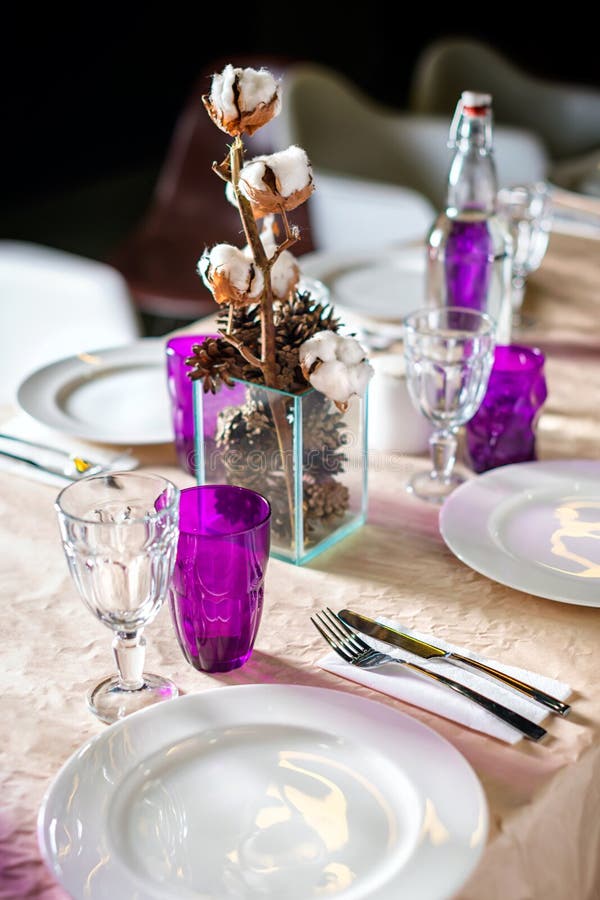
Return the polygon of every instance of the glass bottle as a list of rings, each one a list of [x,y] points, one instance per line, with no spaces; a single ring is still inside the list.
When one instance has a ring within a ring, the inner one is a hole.
[[[510,344],[511,312],[510,292],[511,278],[512,240],[506,227],[497,214],[497,179],[492,150],[492,130],[491,95],[464,91],[458,103],[451,127],[449,145],[455,150],[449,172],[446,209],[436,219],[427,238],[427,301],[436,306],[461,306],[488,313],[496,322],[495,341],[500,344]]]

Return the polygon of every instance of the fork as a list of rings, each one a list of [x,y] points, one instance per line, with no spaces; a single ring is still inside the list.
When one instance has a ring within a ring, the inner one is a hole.
[[[318,612],[310,618],[312,623],[335,652],[347,662],[359,668],[367,669],[376,668],[391,663],[403,665],[423,676],[436,681],[476,703],[496,717],[519,731],[528,739],[537,742],[548,733],[545,729],[516,712],[484,695],[437,672],[433,672],[412,662],[377,651],[347,626],[330,608],[326,606],[325,611]]]

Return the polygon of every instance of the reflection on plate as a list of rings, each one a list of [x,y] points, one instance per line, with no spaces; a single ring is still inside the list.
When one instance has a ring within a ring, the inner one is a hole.
[[[173,439],[165,372],[164,341],[160,339],[143,339],[130,345],[85,353],[49,364],[28,376],[18,389],[17,398],[23,410],[44,425],[74,436],[105,443],[134,445],[168,442]]]
[[[407,314],[425,305],[425,248],[411,246],[369,255],[361,258],[354,254],[316,253],[301,257],[302,273],[323,282],[330,289],[332,302],[352,325],[373,323],[398,326]]]
[[[179,698],[138,713],[107,729],[77,752],[60,771],[45,798],[37,825],[42,854],[61,884],[76,898],[207,898],[243,898],[247,900],[307,900],[325,897],[391,900],[403,895],[419,900],[451,897],[465,881],[481,856],[487,833],[487,808],[479,782],[462,755],[429,728],[390,707],[343,692],[296,686],[251,685],[222,688]]]
[[[440,515],[440,529],[446,544],[458,558],[475,570],[501,583],[540,597],[580,605],[600,607],[600,463],[587,460],[561,460],[524,463],[494,469],[463,484],[446,501]]]

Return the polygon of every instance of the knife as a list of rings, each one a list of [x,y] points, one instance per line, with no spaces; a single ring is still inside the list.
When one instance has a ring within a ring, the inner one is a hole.
[[[516,691],[525,695],[556,713],[566,717],[572,707],[559,699],[519,679],[497,670],[486,664],[453,652],[447,651],[376,621],[366,616],[344,608],[339,613],[339,617],[348,625],[361,633],[414,654],[425,659],[443,659],[466,669],[474,669],[488,677],[493,678]]]

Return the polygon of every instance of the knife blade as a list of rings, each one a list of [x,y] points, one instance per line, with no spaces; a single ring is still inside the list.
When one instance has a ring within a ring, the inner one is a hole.
[[[519,679],[498,670],[484,663],[441,648],[383,624],[361,614],[348,609],[343,609],[337,613],[346,624],[363,634],[412,653],[422,658],[432,660],[441,659],[466,669],[473,669],[487,677],[499,681],[516,692],[523,694],[561,716],[566,716],[570,711],[571,707],[559,699]]]

